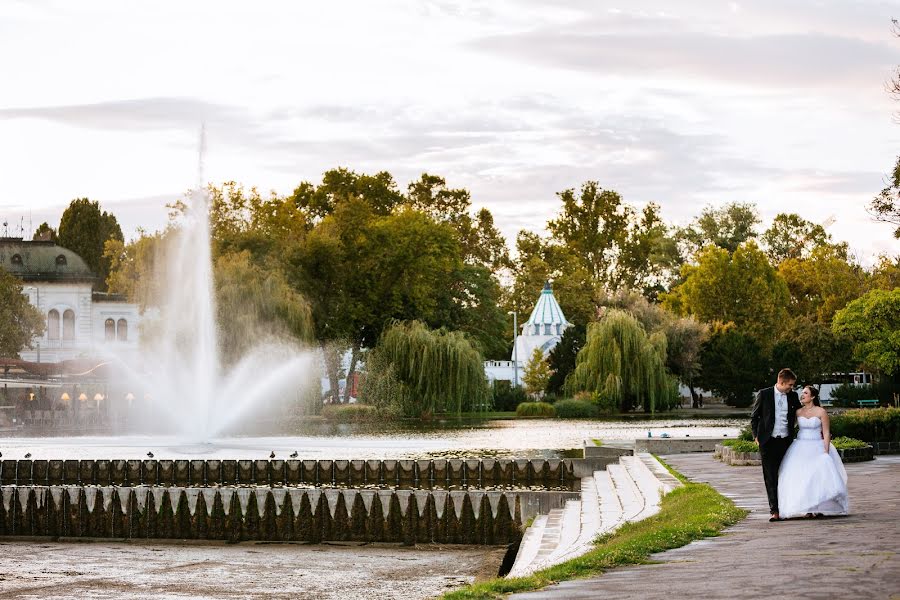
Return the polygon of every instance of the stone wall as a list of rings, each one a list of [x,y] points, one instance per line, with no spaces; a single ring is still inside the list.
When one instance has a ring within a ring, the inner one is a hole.
[[[135,539],[150,538],[242,541],[247,540],[320,542],[325,540],[418,543],[509,544],[521,538],[522,524],[532,516],[563,506],[567,500],[580,497],[574,492],[399,490],[359,490],[276,488],[210,488],[75,486],[4,486],[0,488],[0,536],[33,536]]]
[[[577,490],[581,470],[600,468],[595,462],[581,459],[382,460],[208,460],[0,460],[0,485],[34,485],[43,486],[66,485],[131,486],[223,486],[240,485],[312,487],[321,486],[357,487],[366,486],[405,489],[434,489],[516,487]]]
[[[701,452],[714,452],[716,444],[720,444],[723,440],[728,438],[711,437],[683,438],[657,438],[639,438],[635,440],[635,446],[634,451],[637,453],[645,452],[660,455]]]

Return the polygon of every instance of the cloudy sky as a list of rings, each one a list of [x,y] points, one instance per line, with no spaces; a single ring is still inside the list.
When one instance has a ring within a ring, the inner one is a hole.
[[[872,222],[863,207],[882,186],[900,150],[900,126],[893,116],[900,106],[886,95],[885,84],[900,61],[900,40],[891,35],[891,17],[900,18],[900,3],[862,0],[646,1],[437,0],[333,2],[158,2],[0,0],[0,216],[17,232],[20,220],[55,224],[71,198],[87,196],[116,213],[128,237],[140,226],[152,231],[166,223],[165,205],[197,182],[198,130],[207,124],[206,181],[234,180],[282,194],[338,165],[364,172],[389,170],[403,187],[424,171],[443,175],[451,186],[471,189],[474,205],[488,207],[509,239],[521,228],[540,231],[557,209],[556,192],[593,178],[638,206],[655,200],[671,222],[686,223],[705,206],[737,201],[757,203],[764,222],[787,210],[821,222],[834,214],[833,236],[849,242],[864,263],[880,252],[899,252],[890,227]]]

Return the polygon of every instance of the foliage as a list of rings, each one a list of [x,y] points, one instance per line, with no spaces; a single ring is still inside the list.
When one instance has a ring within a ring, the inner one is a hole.
[[[898,157],[888,184],[869,204],[868,209],[876,220],[890,224],[895,227],[894,232],[894,237],[900,239],[900,157]]]
[[[881,255],[878,262],[872,270],[869,283],[870,289],[884,289],[888,290],[900,288],[900,255],[892,259],[885,255]]]
[[[819,382],[829,373],[854,371],[856,364],[852,357],[853,345],[847,338],[835,334],[829,324],[802,316],[787,321],[778,334],[778,339],[772,350],[771,365],[790,366],[798,375],[800,384]]]
[[[403,416],[417,416],[449,412],[458,414],[464,411],[490,410],[490,390],[485,379],[482,355],[474,344],[462,333],[443,330],[430,330],[421,322],[397,322],[385,331],[367,363],[367,378],[362,390],[362,397],[368,403],[386,409],[393,404]]]
[[[30,303],[28,298],[23,292],[23,287],[20,280],[0,267],[0,357],[9,358],[18,358],[20,351],[24,348],[32,348],[33,338],[42,335],[45,329],[45,322],[44,315]]]
[[[648,562],[652,554],[686,545],[696,540],[718,535],[722,530],[744,518],[748,512],[736,507],[732,501],[722,496],[709,485],[686,482],[686,484],[661,498],[659,514],[640,521],[626,523],[619,528],[595,541],[595,547],[584,555],[521,578],[500,578],[472,584],[444,595],[443,600],[502,598],[507,594],[540,589],[561,581],[601,575],[612,568]]]
[[[863,440],[867,442],[900,442],[900,408],[884,407],[885,408],[861,409],[849,410],[837,415],[832,416],[830,429],[833,436],[838,437],[845,436]]]
[[[700,215],[688,226],[678,232],[678,237],[687,247],[688,255],[693,254],[705,247],[711,245],[733,254],[742,244],[756,237],[756,226],[761,222],[754,204],[733,202],[717,209],[710,206],[704,208]]]
[[[860,449],[868,446],[867,442],[850,437],[842,436],[832,439],[832,443],[837,450]]]
[[[752,429],[750,425],[747,425],[741,429],[739,435],[738,439],[745,441],[753,441],[754,439]]]
[[[737,439],[739,440],[729,440],[728,446],[736,453],[754,453],[759,452],[759,447],[756,442],[743,440]]]
[[[50,226],[47,222],[42,222],[36,229],[33,235],[33,240],[38,241],[42,240],[47,241],[57,242],[58,238],[56,230]]]
[[[138,303],[142,310],[150,306],[159,306],[166,291],[162,286],[166,262],[166,244],[175,229],[168,229],[164,232],[159,232],[149,235],[140,230],[138,237],[127,244],[120,240],[114,239],[107,240],[104,249],[104,258],[110,266],[106,282],[109,293],[123,294],[132,302]]]
[[[521,402],[516,408],[516,415],[519,417],[554,417],[557,415],[553,405],[545,402]]]
[[[832,325],[836,334],[847,337],[855,343],[854,352],[856,359],[870,368],[888,375],[900,373],[900,287],[891,291],[883,290],[873,290],[862,297],[852,302],[836,314]]]
[[[788,310],[792,316],[803,317],[823,323],[830,324],[835,313],[863,294],[868,284],[866,272],[857,264],[851,263],[848,258],[846,245],[825,245],[815,248],[807,258],[801,259],[793,258],[785,261],[778,267],[778,273],[786,282],[790,295]]]
[[[501,411],[514,411],[520,403],[527,401],[527,396],[524,390],[521,386],[515,388],[510,381],[496,380],[493,385],[493,404],[494,410]]]
[[[596,392],[602,397],[616,402],[623,412],[640,406],[644,411],[667,410],[677,403],[677,384],[665,368],[666,346],[665,336],[660,333],[648,335],[636,318],[621,310],[609,310],[600,320],[588,326],[586,343],[578,355],[576,367],[569,377],[566,385],[570,393],[584,390]]]
[[[543,352],[540,348],[535,348],[531,356],[524,369],[523,381],[529,394],[535,397],[539,397],[543,395],[550,377],[550,369],[544,357]]]
[[[785,283],[753,241],[740,246],[732,253],[715,246],[708,246],[697,254],[697,265],[684,265],[682,269],[683,282],[667,294],[662,295],[663,305],[677,313],[694,316],[704,322],[734,323],[740,331],[752,336],[764,347],[771,347],[774,332],[778,331],[785,316],[788,299],[788,290]]]
[[[366,422],[380,420],[383,416],[375,406],[363,404],[331,404],[323,407],[321,414],[325,419],[342,423],[353,422]]]
[[[766,253],[774,265],[778,265],[788,259],[800,259],[808,257],[813,250],[830,242],[830,236],[825,230],[823,226],[806,220],[794,213],[780,213],[775,217],[770,228],[763,233],[761,240],[766,248]]]
[[[855,385],[848,383],[844,383],[833,388],[830,395],[832,400],[836,400],[845,403],[849,403],[866,399],[876,399],[876,394],[875,387],[870,384]]]
[[[103,258],[105,241],[112,239],[123,241],[123,234],[115,216],[111,213],[101,211],[98,201],[91,202],[88,198],[73,199],[62,215],[58,231],[58,242],[60,246],[70,249],[81,257],[94,274],[100,278],[98,288],[106,290],[106,281],[110,268],[109,262]]]
[[[599,413],[597,405],[589,401],[573,398],[571,399],[565,399],[557,401],[553,406],[556,412],[556,416],[560,418],[577,419],[587,419],[596,417]]]
[[[298,341],[306,341],[312,338],[311,314],[307,301],[289,287],[279,272],[274,270],[265,270],[251,263],[249,253],[245,252],[221,255],[215,262],[214,273],[218,330],[222,356],[226,363],[238,359],[267,335],[289,338]]]
[[[732,325],[716,326],[708,341],[704,344],[701,354],[702,373],[696,382],[699,386],[712,392],[723,399],[727,405],[739,407],[751,406],[754,391],[766,385],[769,369],[769,360],[758,342],[752,337],[739,331]]]
[[[575,324],[564,331],[559,341],[550,351],[547,360],[550,370],[550,375],[547,385],[547,393],[552,394],[560,394],[563,390],[566,378],[575,368],[578,353],[584,344],[586,335],[586,326],[579,324]]]

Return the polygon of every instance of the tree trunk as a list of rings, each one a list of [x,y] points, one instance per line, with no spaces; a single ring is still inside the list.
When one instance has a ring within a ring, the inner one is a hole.
[[[340,353],[337,349],[337,345],[332,343],[331,344],[323,342],[321,345],[322,348],[326,371],[328,376],[330,388],[329,393],[329,403],[340,403],[339,390]]]
[[[688,382],[688,387],[690,391],[692,402],[692,408],[699,408],[699,400],[698,395],[695,390],[692,380]]]
[[[359,342],[354,342],[352,346],[351,360],[347,374],[343,403],[349,403],[351,395],[351,389],[360,353],[360,346]]]

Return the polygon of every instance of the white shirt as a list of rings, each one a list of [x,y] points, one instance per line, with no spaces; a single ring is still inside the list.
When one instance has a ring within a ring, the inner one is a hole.
[[[772,437],[788,437],[788,423],[787,419],[788,403],[787,394],[780,392],[777,387],[773,387],[775,404],[775,416]]]

